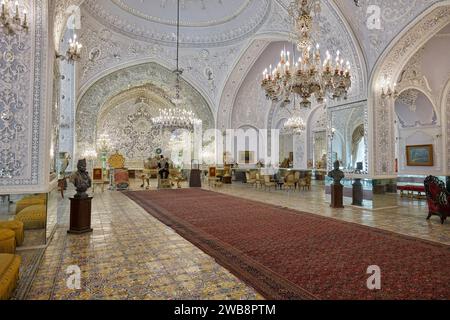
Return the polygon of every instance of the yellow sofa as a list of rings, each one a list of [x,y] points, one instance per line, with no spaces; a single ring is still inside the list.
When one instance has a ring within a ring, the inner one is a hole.
[[[10,299],[13,293],[17,286],[17,283],[19,279],[19,273],[21,261],[21,257],[11,254],[0,254],[0,300],[6,300]]]
[[[46,216],[47,218],[46,212],[47,208],[46,205],[34,205],[24,209],[17,214],[15,220],[23,222],[24,228],[26,230],[43,229],[46,225]]]
[[[15,220],[17,221],[0,221],[0,229],[9,229],[15,232],[16,246],[20,246],[23,244],[24,240],[24,226],[23,222],[19,221]]]
[[[13,254],[15,253],[16,245],[15,232],[9,229],[0,229],[0,253],[4,253]]]
[[[25,208],[36,205],[45,205],[46,203],[46,194],[42,194],[40,195],[33,195],[27,196],[23,198],[16,203],[16,214],[17,214],[24,210]]]

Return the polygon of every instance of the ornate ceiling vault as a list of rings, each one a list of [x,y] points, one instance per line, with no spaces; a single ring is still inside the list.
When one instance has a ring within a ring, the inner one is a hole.
[[[169,106],[168,98],[173,86],[175,80],[173,73],[169,70],[155,63],[147,63],[130,67],[116,71],[102,78],[89,88],[78,103],[76,124],[77,152],[81,152],[85,146],[93,146],[95,143],[97,128],[97,122],[99,115],[104,114],[104,108],[111,104],[111,101],[120,100],[121,94],[130,90],[135,90],[136,94],[140,90],[147,92],[145,97],[151,106],[154,103],[161,103],[161,107]],[[186,102],[203,122],[203,129],[214,128],[215,119],[210,107],[200,93],[183,80],[181,94]],[[140,98],[139,94],[136,98]]]
[[[185,1],[184,9],[181,13],[181,25],[184,30],[180,40],[181,46],[198,47],[225,46],[244,39],[255,33],[265,21],[270,10],[271,0],[227,0],[226,4],[221,1],[210,1],[202,6],[202,1]],[[117,32],[137,40],[168,45],[175,45],[174,28],[176,21],[176,2],[171,0],[163,1],[148,1],[144,3],[138,0],[85,0],[83,7],[104,25]]]

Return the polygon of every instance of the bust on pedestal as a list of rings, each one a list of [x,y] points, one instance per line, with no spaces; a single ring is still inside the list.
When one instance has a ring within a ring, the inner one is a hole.
[[[331,205],[329,205],[333,208],[344,208],[343,203],[343,186],[341,183],[341,181],[345,176],[344,172],[339,169],[340,165],[339,161],[334,162],[334,170],[333,170],[327,175],[331,178],[333,178],[333,183],[331,186]]]
[[[76,188],[77,193],[74,197],[69,199],[71,203],[70,210],[70,229],[67,233],[74,234],[80,234],[92,232],[91,223],[91,211],[92,197],[89,197],[86,192],[92,185],[91,179],[86,169],[87,166],[85,158],[78,161],[77,167],[78,171],[71,176],[70,180]]]

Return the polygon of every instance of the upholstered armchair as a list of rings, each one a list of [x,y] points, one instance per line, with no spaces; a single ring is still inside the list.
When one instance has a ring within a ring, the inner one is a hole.
[[[450,214],[450,195],[446,188],[445,184],[436,177],[430,176],[425,179],[425,189],[427,197],[427,201],[429,209],[429,214],[426,220],[428,220],[434,215],[438,215],[441,219],[441,223],[444,224],[445,220]]]
[[[252,186],[254,186],[256,183],[256,175],[254,176],[250,173],[252,172],[246,172],[246,183]]]
[[[270,178],[272,177],[268,175],[264,175],[264,183],[265,189],[269,188],[269,192],[272,187],[275,188],[276,188],[277,183]]]
[[[284,183],[285,188],[294,189],[296,188],[296,185],[297,183],[295,179],[295,175],[291,173],[287,175],[285,179],[285,185]]]

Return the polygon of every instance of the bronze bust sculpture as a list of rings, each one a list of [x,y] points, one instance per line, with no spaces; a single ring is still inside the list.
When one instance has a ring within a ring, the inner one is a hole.
[[[88,198],[88,194],[86,192],[91,186],[91,179],[86,169],[87,167],[86,159],[83,159],[78,161],[77,167],[78,171],[71,176],[70,180],[74,185],[76,188],[77,193],[74,197],[74,198],[79,199],[84,199]]]
[[[328,177],[333,178],[333,184],[338,186],[341,185],[341,181],[345,176],[344,172],[340,170],[340,163],[339,161],[335,161],[334,164],[334,171],[333,169],[330,173],[329,171]]]

